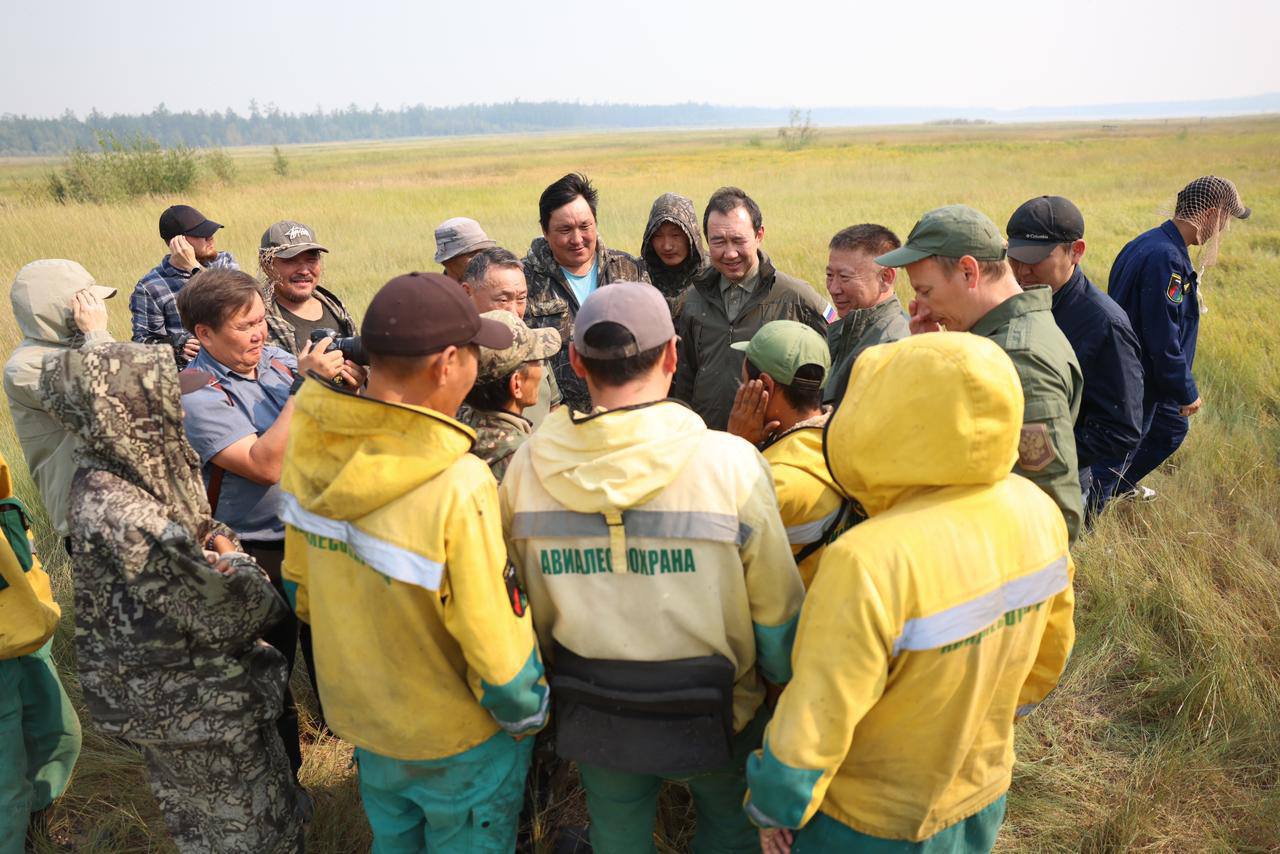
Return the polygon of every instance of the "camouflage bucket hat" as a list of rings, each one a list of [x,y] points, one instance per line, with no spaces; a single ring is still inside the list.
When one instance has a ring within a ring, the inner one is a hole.
[[[476,383],[488,382],[506,377],[524,363],[549,358],[561,350],[561,340],[559,332],[552,328],[530,328],[516,315],[506,310],[496,310],[483,313],[480,317],[500,322],[512,331],[513,344],[505,349],[492,349],[481,345]]]

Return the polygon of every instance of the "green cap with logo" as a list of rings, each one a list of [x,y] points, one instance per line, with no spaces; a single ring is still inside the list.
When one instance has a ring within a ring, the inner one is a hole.
[[[822,378],[817,384],[818,390],[825,387],[831,366],[829,348],[823,337],[807,325],[793,320],[776,320],[764,324],[748,342],[739,342],[731,344],[732,349],[745,352],[746,358],[762,372],[767,374],[777,382],[787,386],[811,384],[809,380],[796,380],[796,373],[804,365],[812,364],[820,366],[823,370]]]
[[[957,258],[969,255],[979,261],[1000,261],[1006,258],[1005,242],[995,224],[981,212],[964,205],[952,205],[938,208],[927,213],[916,223],[903,246],[876,258],[874,262],[885,267],[901,267],[934,256]]]
[[[481,318],[496,321],[508,327],[512,334],[512,346],[501,349],[494,349],[480,345],[476,382],[481,383],[501,379],[510,375],[524,363],[548,358],[559,352],[561,345],[560,333],[554,328],[530,328],[514,313],[504,310],[495,310],[480,314]]]

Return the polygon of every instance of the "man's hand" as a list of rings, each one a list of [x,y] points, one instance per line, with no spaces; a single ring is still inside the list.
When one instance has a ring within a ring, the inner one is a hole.
[[[729,416],[727,431],[745,439],[758,447],[774,432],[781,426],[779,421],[764,422],[769,396],[762,380],[756,379],[740,385],[735,395],[734,403]]]
[[[332,344],[332,339],[327,337],[317,342],[307,342],[298,356],[298,371],[300,375],[307,375],[313,373],[328,381],[332,381],[339,373],[344,366],[343,354],[337,350],[326,352],[327,348]]]
[[[929,310],[917,300],[911,300],[909,306],[910,319],[909,323],[911,334],[918,334],[942,331],[942,327]]]
[[[201,347],[198,339],[193,336],[188,338],[183,347],[183,354],[188,360],[193,359],[199,354]]]
[[[170,263],[176,268],[185,272],[191,272],[199,266],[194,249],[184,236],[178,235],[169,241],[170,255]]]
[[[759,832],[760,836],[760,846],[763,854],[789,854],[793,840],[793,835],[790,830],[782,828],[761,828]]]
[[[1198,397],[1194,402],[1188,405],[1181,406],[1179,410],[1180,414],[1185,417],[1189,417],[1198,413],[1202,407],[1203,403],[1202,398]]]
[[[334,384],[353,390],[361,388],[367,380],[367,370],[353,361],[346,360],[334,380]]]
[[[84,333],[103,331],[107,330],[108,318],[105,303],[87,289],[78,292],[73,296],[71,305],[74,322],[80,331]]]

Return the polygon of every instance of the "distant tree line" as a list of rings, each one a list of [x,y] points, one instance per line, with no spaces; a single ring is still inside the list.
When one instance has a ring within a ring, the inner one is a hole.
[[[229,108],[224,111],[170,112],[163,103],[146,115],[103,114],[95,110],[81,118],[69,110],[56,119],[7,114],[0,116],[0,154],[57,154],[97,148],[99,136],[108,135],[120,139],[148,138],[165,147],[185,146],[201,148],[454,135],[582,129],[719,126],[766,126],[788,121],[786,109],[730,107],[691,103],[671,105],[616,105],[561,102],[482,104],[451,107],[414,106],[393,110],[357,107],[307,113],[287,113],[272,105],[263,107],[253,100],[245,116]]]

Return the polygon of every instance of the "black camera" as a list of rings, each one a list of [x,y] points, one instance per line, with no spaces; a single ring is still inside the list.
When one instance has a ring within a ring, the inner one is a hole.
[[[345,359],[361,366],[369,366],[369,360],[360,336],[341,337],[336,329],[326,328],[315,328],[310,335],[310,342],[315,343],[326,338],[333,339],[325,352],[340,351]]]

